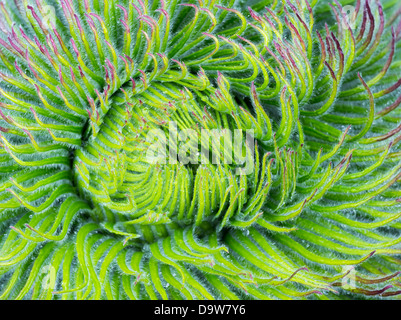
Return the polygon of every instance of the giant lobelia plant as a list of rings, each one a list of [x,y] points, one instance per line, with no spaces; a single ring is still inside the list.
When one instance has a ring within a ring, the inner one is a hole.
[[[60,0],[2,0],[0,9],[0,299],[333,299],[381,297],[396,298],[401,295],[401,185],[401,112],[397,108],[401,103],[400,6],[398,0],[325,1],[321,0],[269,0],[265,1],[209,0],[185,1],[171,0]],[[242,142],[230,149],[224,135],[228,132],[238,132]],[[151,149],[168,155],[178,153],[180,157],[158,158],[152,162],[146,157]],[[214,153],[214,162],[198,150]]]

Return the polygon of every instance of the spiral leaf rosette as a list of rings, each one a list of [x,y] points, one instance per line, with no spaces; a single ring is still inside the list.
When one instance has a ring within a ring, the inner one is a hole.
[[[0,8],[0,299],[316,299],[379,298],[396,299],[401,296],[401,117],[401,72],[401,7],[398,0],[323,1],[319,0],[216,1],[140,0],[2,0]]]

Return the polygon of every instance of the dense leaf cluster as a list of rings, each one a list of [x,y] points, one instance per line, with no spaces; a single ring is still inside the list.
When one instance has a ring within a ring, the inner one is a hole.
[[[378,296],[396,299],[401,293],[401,185],[400,69],[401,8],[397,0],[320,1],[294,0],[239,1],[235,0],[103,0],[4,0],[0,2],[0,299],[325,299]],[[167,150],[195,152],[197,162],[172,161],[153,163],[146,161],[152,131],[172,143]],[[230,163],[224,163],[226,149],[219,138],[204,139],[202,132],[223,130],[251,132],[256,145],[245,143],[235,150]],[[201,161],[200,146],[217,155],[215,161]],[[172,139],[171,123],[178,132],[190,132],[192,136],[177,140]],[[247,174],[237,174],[251,158],[252,170]]]

